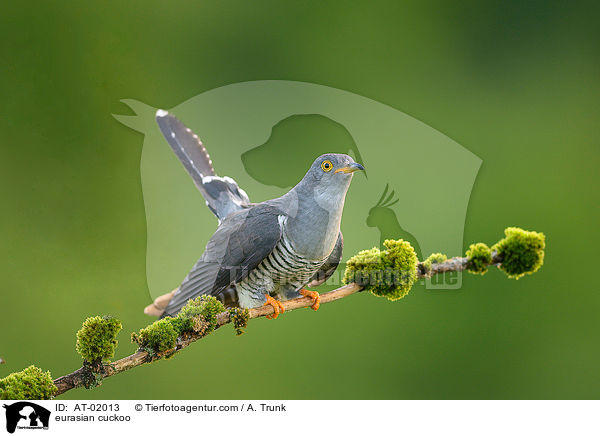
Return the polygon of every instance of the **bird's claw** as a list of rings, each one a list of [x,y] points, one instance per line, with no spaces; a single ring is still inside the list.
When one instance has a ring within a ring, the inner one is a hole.
[[[271,315],[264,316],[268,319],[276,319],[279,315],[280,313],[284,313],[285,309],[282,303],[274,298],[267,294],[265,294],[265,296],[267,300],[265,304],[263,305],[270,305],[273,307],[274,313]]]
[[[311,307],[314,310],[318,310],[320,306],[320,302],[321,298],[319,293],[315,291],[311,291],[306,289],[301,289],[300,292],[303,296],[305,296],[309,297],[313,299],[313,303]]]

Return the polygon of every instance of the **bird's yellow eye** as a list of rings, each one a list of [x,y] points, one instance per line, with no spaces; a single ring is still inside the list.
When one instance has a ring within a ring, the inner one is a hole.
[[[333,168],[333,165],[330,160],[324,160],[321,165],[321,167],[323,171],[328,172]]]

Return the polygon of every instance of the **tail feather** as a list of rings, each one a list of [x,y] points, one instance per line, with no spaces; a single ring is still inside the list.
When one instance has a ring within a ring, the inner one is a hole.
[[[195,133],[174,116],[163,110],[157,110],[156,115],[156,121],[163,135],[185,168],[204,197],[207,205],[214,214],[221,220],[231,213],[241,210],[250,204],[248,196],[237,184],[234,180],[228,177],[220,177],[216,175],[209,155],[201,141]]]

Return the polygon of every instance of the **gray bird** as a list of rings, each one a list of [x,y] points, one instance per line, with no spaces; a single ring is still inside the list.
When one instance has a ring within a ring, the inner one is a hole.
[[[283,196],[260,203],[251,203],[247,195],[232,178],[216,176],[210,157],[198,136],[167,111],[157,110],[156,119],[161,131],[204,197],[209,208],[219,218],[219,226],[208,242],[203,254],[177,289],[158,298],[145,309],[145,313],[162,317],[176,315],[187,301],[200,295],[213,295],[226,305],[247,308],[270,305],[274,308],[273,319],[285,310],[280,302],[304,295],[313,298],[313,309],[318,310],[320,299],[318,292],[305,290],[304,286],[317,286],[325,282],[339,265],[342,255],[343,240],[340,226],[345,197],[355,171],[365,169],[345,154],[325,154],[318,157],[300,182]]]

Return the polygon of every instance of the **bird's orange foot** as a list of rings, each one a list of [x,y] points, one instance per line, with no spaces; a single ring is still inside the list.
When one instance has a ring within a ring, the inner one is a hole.
[[[265,294],[265,296],[267,300],[265,304],[263,305],[270,305],[273,307],[274,311],[273,315],[266,315],[267,320],[268,319],[276,319],[279,315],[280,313],[284,313],[285,309],[282,303],[274,298],[267,294]]]
[[[320,306],[320,302],[321,298],[319,293],[315,291],[311,291],[306,289],[301,289],[300,292],[303,296],[305,296],[309,297],[313,299],[313,303],[311,307],[314,310],[318,310]]]

